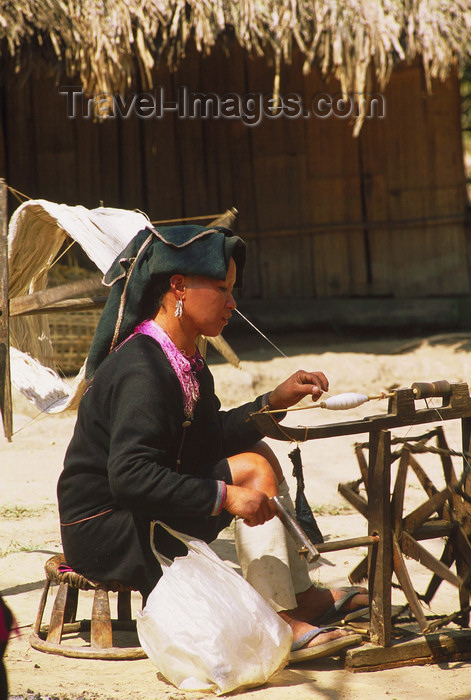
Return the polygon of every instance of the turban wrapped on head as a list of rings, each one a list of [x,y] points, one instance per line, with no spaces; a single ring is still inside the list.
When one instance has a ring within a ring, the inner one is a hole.
[[[111,291],[97,326],[86,364],[86,381],[90,381],[99,365],[114,347],[127,338],[142,320],[142,300],[151,292],[157,278],[166,275],[178,274],[187,275],[200,275],[222,280],[226,277],[232,256],[236,264],[236,286],[241,287],[246,254],[245,243],[229,229],[217,226],[207,227],[190,225],[166,227],[156,229],[149,226],[138,233],[116,259],[104,277],[105,286],[111,286]]]

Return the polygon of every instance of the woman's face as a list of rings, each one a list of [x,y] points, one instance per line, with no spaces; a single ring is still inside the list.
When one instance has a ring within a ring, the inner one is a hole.
[[[185,276],[184,281],[185,288],[183,297],[184,305],[182,320],[188,331],[197,335],[204,335],[212,337],[219,335],[231,316],[236,304],[232,293],[236,279],[236,266],[234,261],[231,257],[229,268],[225,280],[217,280],[212,278],[200,276]]]

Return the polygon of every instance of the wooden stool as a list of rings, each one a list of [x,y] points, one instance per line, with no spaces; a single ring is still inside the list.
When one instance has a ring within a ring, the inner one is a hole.
[[[37,617],[30,640],[31,646],[39,651],[66,656],[80,658],[115,659],[121,660],[146,658],[146,654],[140,646],[128,647],[113,647],[113,631],[136,631],[136,623],[131,618],[131,591],[136,589],[115,582],[109,583],[93,582],[71,570],[65,570],[67,565],[63,554],[57,554],[45,563],[46,580],[41,599]],[[95,590],[91,620],[76,621],[79,590]],[[62,642],[63,634],[90,631],[90,646],[74,646]],[[49,625],[41,627],[48,594],[51,583],[60,585],[54,602]],[[112,620],[110,615],[109,592],[118,592],[118,620]]]

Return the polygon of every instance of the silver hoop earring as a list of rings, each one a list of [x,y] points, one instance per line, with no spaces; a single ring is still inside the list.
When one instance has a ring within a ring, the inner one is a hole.
[[[176,303],[175,311],[174,314],[176,318],[181,318],[183,313],[183,301],[182,299],[178,299]]]

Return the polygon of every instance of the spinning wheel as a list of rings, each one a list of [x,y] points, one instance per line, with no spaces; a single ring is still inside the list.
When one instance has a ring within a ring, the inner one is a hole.
[[[413,557],[432,572],[432,578],[423,599],[430,601],[443,579],[458,587],[461,607],[460,618],[463,625],[467,624],[471,565],[471,512],[471,480],[467,458],[471,450],[471,399],[467,384],[442,381],[429,384],[414,383],[410,388],[398,389],[389,396],[388,412],[358,420],[323,425],[291,427],[281,425],[268,410],[251,414],[251,418],[262,433],[271,438],[299,443],[307,440],[368,433],[368,464],[361,445],[356,448],[362,479],[367,488],[368,500],[362,497],[355,482],[343,486],[340,490],[368,521],[368,536],[363,543],[370,549],[368,555],[351,574],[352,580],[359,581],[367,576],[370,596],[370,639],[373,644],[385,648],[391,646],[391,595],[392,577],[395,572],[412,611],[424,633],[434,628],[425,617],[405,564],[404,555]],[[462,453],[454,453],[448,449],[442,429],[432,431],[437,438],[438,447],[432,447],[424,437],[404,443],[399,453],[391,454],[391,429],[429,423],[440,423],[452,419],[461,421]],[[414,453],[434,449],[441,455],[446,488],[439,492],[414,457]],[[406,476],[409,468],[416,472],[428,498],[420,507],[403,517]],[[419,542],[435,537],[446,537],[446,544],[440,560],[430,554]],[[416,408],[415,400],[438,396],[443,399],[440,408]],[[464,457],[463,478],[458,482],[451,458],[453,453]],[[399,458],[398,473],[391,495],[391,461]],[[348,541],[338,542],[338,549],[358,545]],[[319,546],[319,552],[332,550],[334,543]],[[464,643],[469,650],[468,632],[463,632],[466,638]],[[450,568],[455,560],[457,570],[455,574]],[[431,658],[428,647],[423,658]],[[364,395],[361,402],[372,398]]]
[[[471,560],[471,545],[469,539],[471,532],[471,500],[463,488],[469,471],[465,457],[466,467],[462,478],[458,481],[452,459],[456,452],[449,449],[442,425],[424,434],[413,438],[391,438],[391,445],[401,446],[391,454],[391,462],[398,460],[398,467],[390,501],[393,570],[405,595],[411,611],[418,623],[422,632],[429,632],[446,623],[457,619],[464,626],[469,625],[469,607]],[[429,622],[420,603],[420,599],[429,604],[444,579],[458,589],[461,610],[452,615]],[[369,443],[356,443],[355,450],[362,478],[339,486],[339,491],[364,517],[368,518],[368,502],[360,493],[360,484],[364,484],[368,494],[368,468],[365,450],[369,448]],[[439,491],[429,478],[413,454],[435,452],[441,460],[445,488]],[[404,515],[404,498],[409,468],[415,474],[427,497],[423,503],[408,514]],[[415,591],[406,565],[404,555],[417,561],[432,572],[432,577],[424,594],[420,595]],[[437,537],[445,537],[445,545],[440,559],[435,558],[420,542]],[[350,573],[351,583],[357,583],[366,578],[368,571],[368,556]],[[449,568],[456,562],[456,574]],[[429,444],[432,438],[436,438],[436,446]]]

